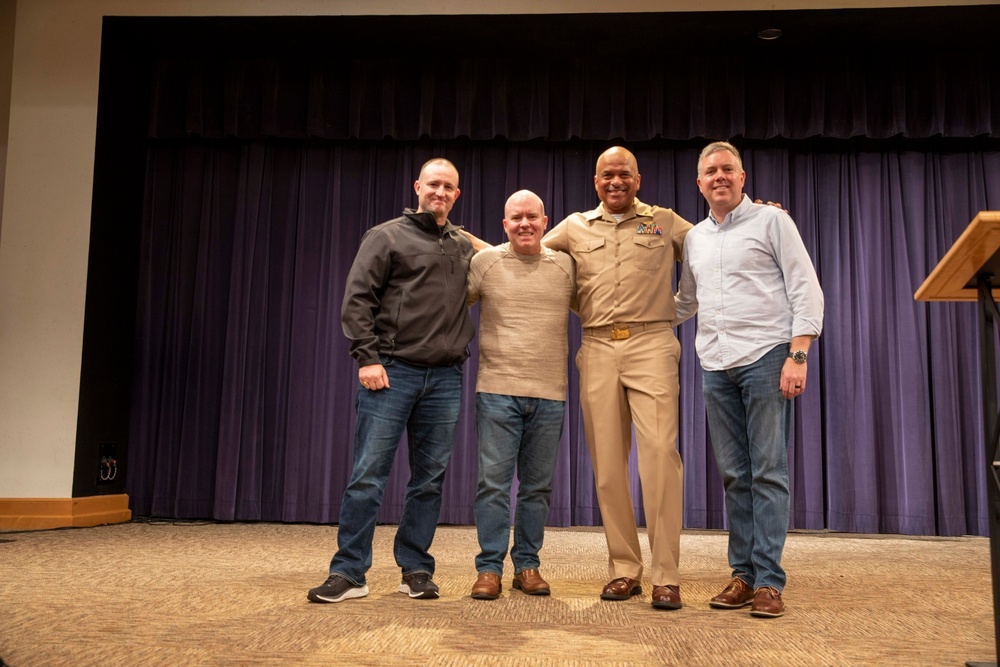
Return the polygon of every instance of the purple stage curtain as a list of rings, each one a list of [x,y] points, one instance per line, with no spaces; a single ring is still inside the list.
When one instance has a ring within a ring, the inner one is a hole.
[[[478,123],[499,122],[512,136],[532,136],[532,123],[553,124],[552,106],[509,98],[507,120],[481,119],[473,99],[463,127],[454,108],[446,123],[425,97],[413,103],[422,113],[402,113],[388,85],[380,98],[364,68],[383,63],[352,63],[333,84],[311,71],[301,83],[327,92],[298,111],[279,103],[285,92],[245,90],[259,105],[185,103],[185,133],[156,132],[163,117],[154,114],[147,166],[127,488],[136,516],[335,523],[350,468],[357,375],[338,322],[343,284],[364,230],[414,205],[412,184],[423,161],[442,154],[459,167],[462,192],[451,218],[492,243],[502,241],[502,203],[516,188],[534,189],[545,202],[550,223],[597,204],[592,182],[594,162],[609,141],[512,141],[508,139],[330,140],[310,108],[358,87],[403,137],[446,130],[453,136],[498,133]],[[944,140],[826,140],[742,141],[749,195],[782,202],[789,209],[815,262],[826,296],[825,332],[811,352],[809,391],[797,401],[790,459],[793,528],[931,535],[988,534],[975,307],[971,304],[926,304],[913,301],[913,292],[979,210],[1000,209],[1000,151]],[[682,343],[680,448],[685,462],[685,526],[695,528],[724,528],[723,495],[707,435],[692,321],[677,330]],[[571,317],[570,392],[550,515],[551,525],[593,525],[600,522],[582,424],[573,356],[579,345],[579,321]],[[707,214],[695,183],[696,159],[704,140],[667,142],[648,136],[626,143],[638,157],[642,200],[672,207],[694,223]],[[475,395],[476,342],[466,369],[463,408],[453,460],[446,479],[441,521],[471,524],[476,477]],[[979,106],[944,104],[940,114],[888,118],[880,112],[836,122],[846,133],[940,135],[956,123],[972,133],[997,133]],[[808,137],[824,120],[804,111],[754,122],[762,139],[789,131]],[[379,520],[398,520],[407,477],[405,445],[397,458]],[[647,121],[661,130],[674,126],[673,112],[697,128],[690,85],[680,108],[651,99]],[[558,137],[603,126],[603,135],[628,134],[634,118],[620,117],[623,126],[584,116],[545,131]],[[303,131],[236,139],[248,122],[268,135],[268,114],[292,114]],[[543,66],[550,105],[574,83]],[[351,97],[342,119],[352,128],[361,104]],[[825,109],[837,104],[814,85],[810,96]],[[720,137],[744,132],[733,113]],[[640,518],[642,509],[633,453],[633,493]],[[758,85],[734,86],[734,100]],[[975,117],[955,120],[957,105]],[[546,345],[544,333],[524,345]],[[777,83],[761,93],[775,100]]]
[[[627,61],[603,57],[465,58],[436,54],[432,66],[420,58],[340,58],[333,60],[260,59],[162,60],[155,63],[149,135],[161,138],[307,138],[379,140],[450,140],[455,138],[565,141],[573,139],[643,141],[657,139],[684,140],[706,137],[761,139],[854,138],[1000,137],[1000,74],[991,52],[977,50],[872,53],[868,50],[827,53],[820,49],[803,54],[796,52],[727,59],[724,66],[700,53],[644,53]]]

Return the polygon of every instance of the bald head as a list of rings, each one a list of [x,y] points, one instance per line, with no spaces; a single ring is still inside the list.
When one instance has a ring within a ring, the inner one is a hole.
[[[638,171],[636,158],[631,152],[623,147],[617,146],[608,149],[598,157],[594,179],[595,189],[607,212],[618,214],[626,213],[633,205],[637,193],[640,187],[641,177]]]
[[[623,162],[629,165],[637,174],[637,160],[632,152],[621,146],[615,146],[606,150],[598,157],[596,173],[600,173],[602,169],[602,164],[609,162],[617,163]]]
[[[530,190],[521,190],[512,194],[506,202],[504,210],[505,218],[511,217],[511,210],[522,207],[535,205],[540,213],[544,216],[544,205],[540,197]]]
[[[523,255],[536,255],[542,252],[541,239],[547,225],[547,217],[544,213],[544,206],[542,200],[534,193],[528,190],[521,190],[511,195],[505,205],[503,225],[512,249],[516,252]]]

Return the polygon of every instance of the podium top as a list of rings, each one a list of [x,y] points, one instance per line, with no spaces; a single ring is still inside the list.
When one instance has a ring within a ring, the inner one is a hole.
[[[978,297],[977,280],[981,274],[992,274],[993,298],[1000,301],[1000,211],[982,211],[972,221],[914,294],[914,298],[919,301],[976,301]]]

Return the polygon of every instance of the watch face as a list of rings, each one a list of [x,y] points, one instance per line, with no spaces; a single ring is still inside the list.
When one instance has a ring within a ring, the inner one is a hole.
[[[789,352],[788,356],[793,359],[797,364],[805,363],[807,360],[807,353],[803,351],[799,350],[794,352]]]

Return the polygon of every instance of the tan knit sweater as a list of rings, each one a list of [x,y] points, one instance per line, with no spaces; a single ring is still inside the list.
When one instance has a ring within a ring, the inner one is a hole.
[[[568,254],[543,248],[540,255],[521,255],[511,250],[509,242],[478,252],[472,259],[468,283],[468,304],[480,303],[478,392],[559,400],[566,400],[568,351],[567,332],[569,309],[576,310],[574,263]]]

